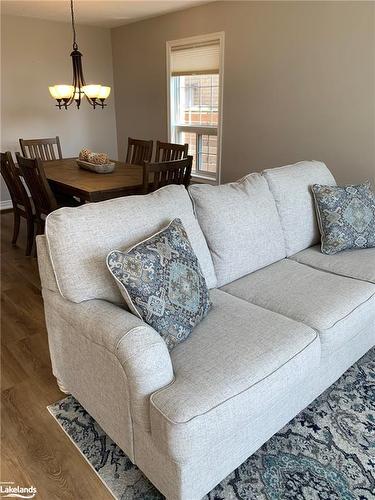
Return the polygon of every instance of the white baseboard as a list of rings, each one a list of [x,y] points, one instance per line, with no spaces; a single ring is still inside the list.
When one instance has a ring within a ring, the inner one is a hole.
[[[9,200],[4,200],[0,201],[0,211],[3,210],[12,209],[13,207],[12,202],[9,198]]]

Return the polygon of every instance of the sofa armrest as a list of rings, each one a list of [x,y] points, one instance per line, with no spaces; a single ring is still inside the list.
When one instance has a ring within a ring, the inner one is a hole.
[[[53,269],[49,255],[46,239],[45,235],[37,235],[36,238],[36,243],[38,262],[39,275],[40,277],[42,287],[50,290],[56,292],[58,291],[58,288]]]
[[[71,327],[75,334],[84,336],[92,342],[110,351],[117,359],[123,368],[127,382],[130,399],[130,406],[133,420],[148,429],[150,425],[149,416],[149,398],[152,393],[164,387],[173,381],[173,369],[169,352],[164,341],[156,331],[132,313],[114,304],[101,300],[91,300],[77,304],[64,299],[61,295],[44,289],[43,293],[47,319],[49,310],[53,309],[53,315],[56,319],[56,314]],[[54,331],[51,321],[47,321],[51,349],[52,348]]]

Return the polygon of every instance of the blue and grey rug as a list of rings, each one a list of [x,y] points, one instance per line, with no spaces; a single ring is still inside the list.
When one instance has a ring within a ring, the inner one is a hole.
[[[332,386],[265,444],[252,456],[207,495],[206,500],[240,499],[245,500],[374,500],[375,496],[375,348],[353,366]],[[48,408],[51,413],[94,469],[116,499],[127,500],[154,500],[163,498],[141,472],[113,442],[93,419],[73,397],[70,396]]]

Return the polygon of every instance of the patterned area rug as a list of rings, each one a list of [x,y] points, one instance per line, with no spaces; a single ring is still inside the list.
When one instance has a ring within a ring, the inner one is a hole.
[[[315,401],[265,444],[253,455],[206,496],[206,500],[225,500],[230,499],[255,500],[374,500],[375,496],[375,348],[349,370]],[[70,396],[48,408],[51,413],[94,469],[116,499],[127,500],[151,500],[164,498],[113,442],[93,419],[73,397]]]

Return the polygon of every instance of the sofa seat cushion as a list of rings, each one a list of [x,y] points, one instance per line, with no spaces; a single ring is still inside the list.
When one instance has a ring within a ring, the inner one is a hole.
[[[217,286],[221,286],[249,273],[261,268],[286,256],[283,235],[275,203],[266,181],[259,173],[253,173],[236,182],[215,186],[203,184],[196,184],[189,187],[189,192],[193,200],[197,218],[206,238],[212,257],[217,279]]]
[[[194,449],[208,447],[228,433],[239,432],[237,415],[248,419],[255,418],[267,409],[278,395],[292,384],[297,383],[309,374],[317,370],[320,358],[320,343],[316,333],[306,326],[218,290],[210,292],[213,305],[209,314],[194,330],[186,341],[176,346],[171,355],[175,378],[174,383],[151,395],[151,426],[153,437],[175,460],[188,459]]]
[[[333,255],[323,255],[319,245],[311,247],[291,256],[291,259],[303,264],[332,273],[357,279],[375,284],[375,248],[371,248],[358,250],[349,250]]]
[[[184,186],[178,185],[169,185],[147,195],[121,197],[98,203],[91,203],[75,208],[62,208],[51,213],[47,218],[45,231],[49,253],[59,291],[64,298],[78,303],[85,300],[96,299],[108,300],[113,303],[123,303],[121,294],[106,266],[106,256],[112,249],[125,250],[162,229],[175,218],[181,219],[193,249],[198,259],[209,288],[216,286],[216,279],[211,256],[201,229],[194,215],[192,203]]]
[[[321,271],[289,259],[285,259],[249,275],[223,287],[224,291],[252,303],[283,315],[311,327],[319,333],[322,346],[322,353],[333,351],[342,344],[352,338],[371,321],[375,322],[375,285]]]
[[[312,184],[320,184],[335,185],[335,179],[324,163],[317,161],[302,161],[295,164],[277,168],[268,169],[262,172],[274,197],[280,218],[285,240],[286,253],[288,257],[320,241],[320,237],[311,188]]]

